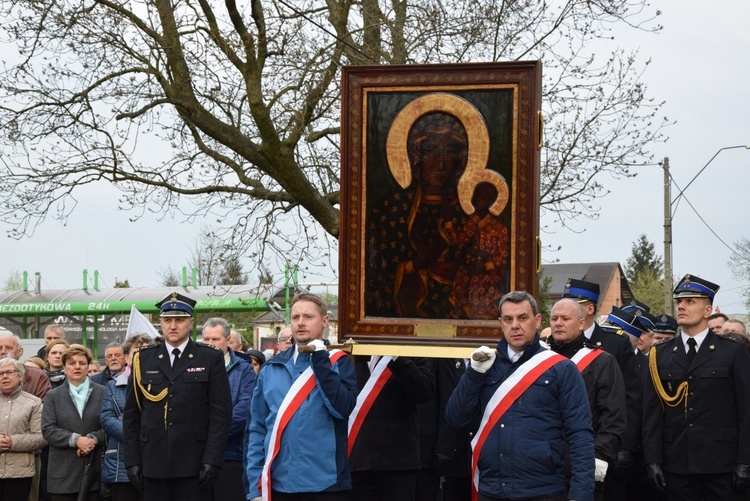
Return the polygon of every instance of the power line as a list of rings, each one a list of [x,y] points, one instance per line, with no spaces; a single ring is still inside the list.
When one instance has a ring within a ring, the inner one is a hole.
[[[732,146],[720,148],[714,155],[701,169],[691,180],[685,187],[686,188],[682,189],[671,203],[673,204],[679,200],[680,198],[684,196],[684,193],[708,166],[722,151],[732,149],[736,149],[741,148],[750,149],[750,145],[739,145],[735,146]]]
[[[687,185],[686,188],[681,190],[679,195],[675,200],[676,202],[679,198],[683,198],[688,205],[693,210],[700,220],[713,235],[734,255],[741,258],[743,257],[737,250],[725,242],[713,229],[705,220],[684,194],[685,189],[687,189]],[[670,177],[673,184],[679,189],[679,187],[670,173]]]

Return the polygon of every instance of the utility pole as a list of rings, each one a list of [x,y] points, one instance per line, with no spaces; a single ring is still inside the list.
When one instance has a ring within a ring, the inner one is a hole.
[[[664,180],[664,309],[665,313],[674,316],[672,293],[673,286],[672,279],[673,275],[672,266],[672,225],[671,202],[671,184],[669,170],[669,158],[665,157],[663,162]]]

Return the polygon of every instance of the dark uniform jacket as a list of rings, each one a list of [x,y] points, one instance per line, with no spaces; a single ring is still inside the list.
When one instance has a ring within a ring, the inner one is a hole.
[[[649,358],[656,356],[660,381],[669,396],[674,396],[679,384],[688,382],[687,406],[683,400],[675,407],[663,406],[650,377],[644,382],[644,452],[646,464],[657,463],[666,471],[680,475],[701,474],[727,474],[733,472],[736,464],[750,464],[750,356],[744,345],[723,336],[718,336],[709,331],[691,364],[688,360],[682,336],[654,345],[650,351]]]
[[[439,467],[440,473],[455,476],[468,476],[470,472],[470,442],[473,437],[472,431],[477,430],[479,423],[479,418],[473,426],[458,428],[450,426],[445,422],[445,408],[452,393],[466,369],[466,365],[463,359],[431,358],[426,360],[435,377],[436,391],[435,395],[419,406],[420,428],[420,443],[421,469],[431,469]]]
[[[595,454],[597,458],[610,463],[615,460],[617,453],[620,449],[626,426],[626,406],[625,387],[621,372],[614,357],[606,352],[602,352],[581,372],[586,388],[589,404],[591,410],[594,435]],[[582,347],[600,349],[587,341],[580,347],[572,351],[561,350],[550,338],[549,343],[553,350],[571,359]]]
[[[128,386],[123,426],[125,446],[125,466],[141,465],[144,477],[161,478],[193,477],[198,475],[202,463],[221,467],[232,414],[232,401],[222,352],[210,346],[190,340],[173,371],[166,343],[142,348],[134,358],[132,371]],[[144,396],[144,390],[154,396],[164,393],[158,401],[152,401]],[[140,374],[140,386],[135,384],[136,374]]]
[[[621,371],[625,385],[626,399],[627,424],[622,448],[634,452],[638,451],[641,446],[642,398],[642,384],[636,368],[636,360],[632,346],[627,335],[617,334],[618,329],[608,327],[603,328],[596,323],[591,337],[590,342],[614,356]]]
[[[418,404],[425,401],[435,393],[435,380],[424,358],[411,359],[403,357],[399,357],[389,363],[388,367],[393,373],[374,402],[363,423],[353,447],[349,460],[351,472],[370,470],[420,470]],[[371,375],[366,361],[357,361],[355,367],[358,390],[362,390]]]

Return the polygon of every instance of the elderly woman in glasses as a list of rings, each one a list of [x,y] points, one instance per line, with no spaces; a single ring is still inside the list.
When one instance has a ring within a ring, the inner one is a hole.
[[[44,447],[46,443],[42,435],[41,428],[42,402],[38,397],[21,390],[25,369],[22,363],[12,358],[1,358],[0,363],[0,417],[0,452],[2,459],[0,463],[0,499],[26,501],[28,497],[35,470],[34,452]]]

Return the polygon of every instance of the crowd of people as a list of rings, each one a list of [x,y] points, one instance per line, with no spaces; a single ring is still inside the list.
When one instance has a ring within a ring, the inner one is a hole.
[[[497,312],[504,336],[495,347],[479,346],[469,359],[435,359],[394,356],[352,356],[326,345],[322,335],[329,322],[326,305],[316,294],[300,293],[291,302],[291,326],[279,333],[278,352],[271,357],[243,345],[243,338],[222,318],[210,318],[201,326],[201,342],[192,341],[195,301],[175,292],[158,303],[162,338],[139,333],[105,347],[104,367],[97,366],[88,347],[67,343],[62,327],[52,324],[45,331],[46,346],[22,365],[23,347],[12,333],[0,337],[0,500],[102,500],[396,501],[747,500],[750,478],[750,341],[744,324],[714,311],[712,303],[719,286],[689,274],[675,287],[676,317],[653,313],[636,299],[613,309],[600,326],[597,322],[599,285],[571,278],[551,310],[549,332],[540,333],[542,319],[535,298],[523,291],[509,292],[500,299]]]

